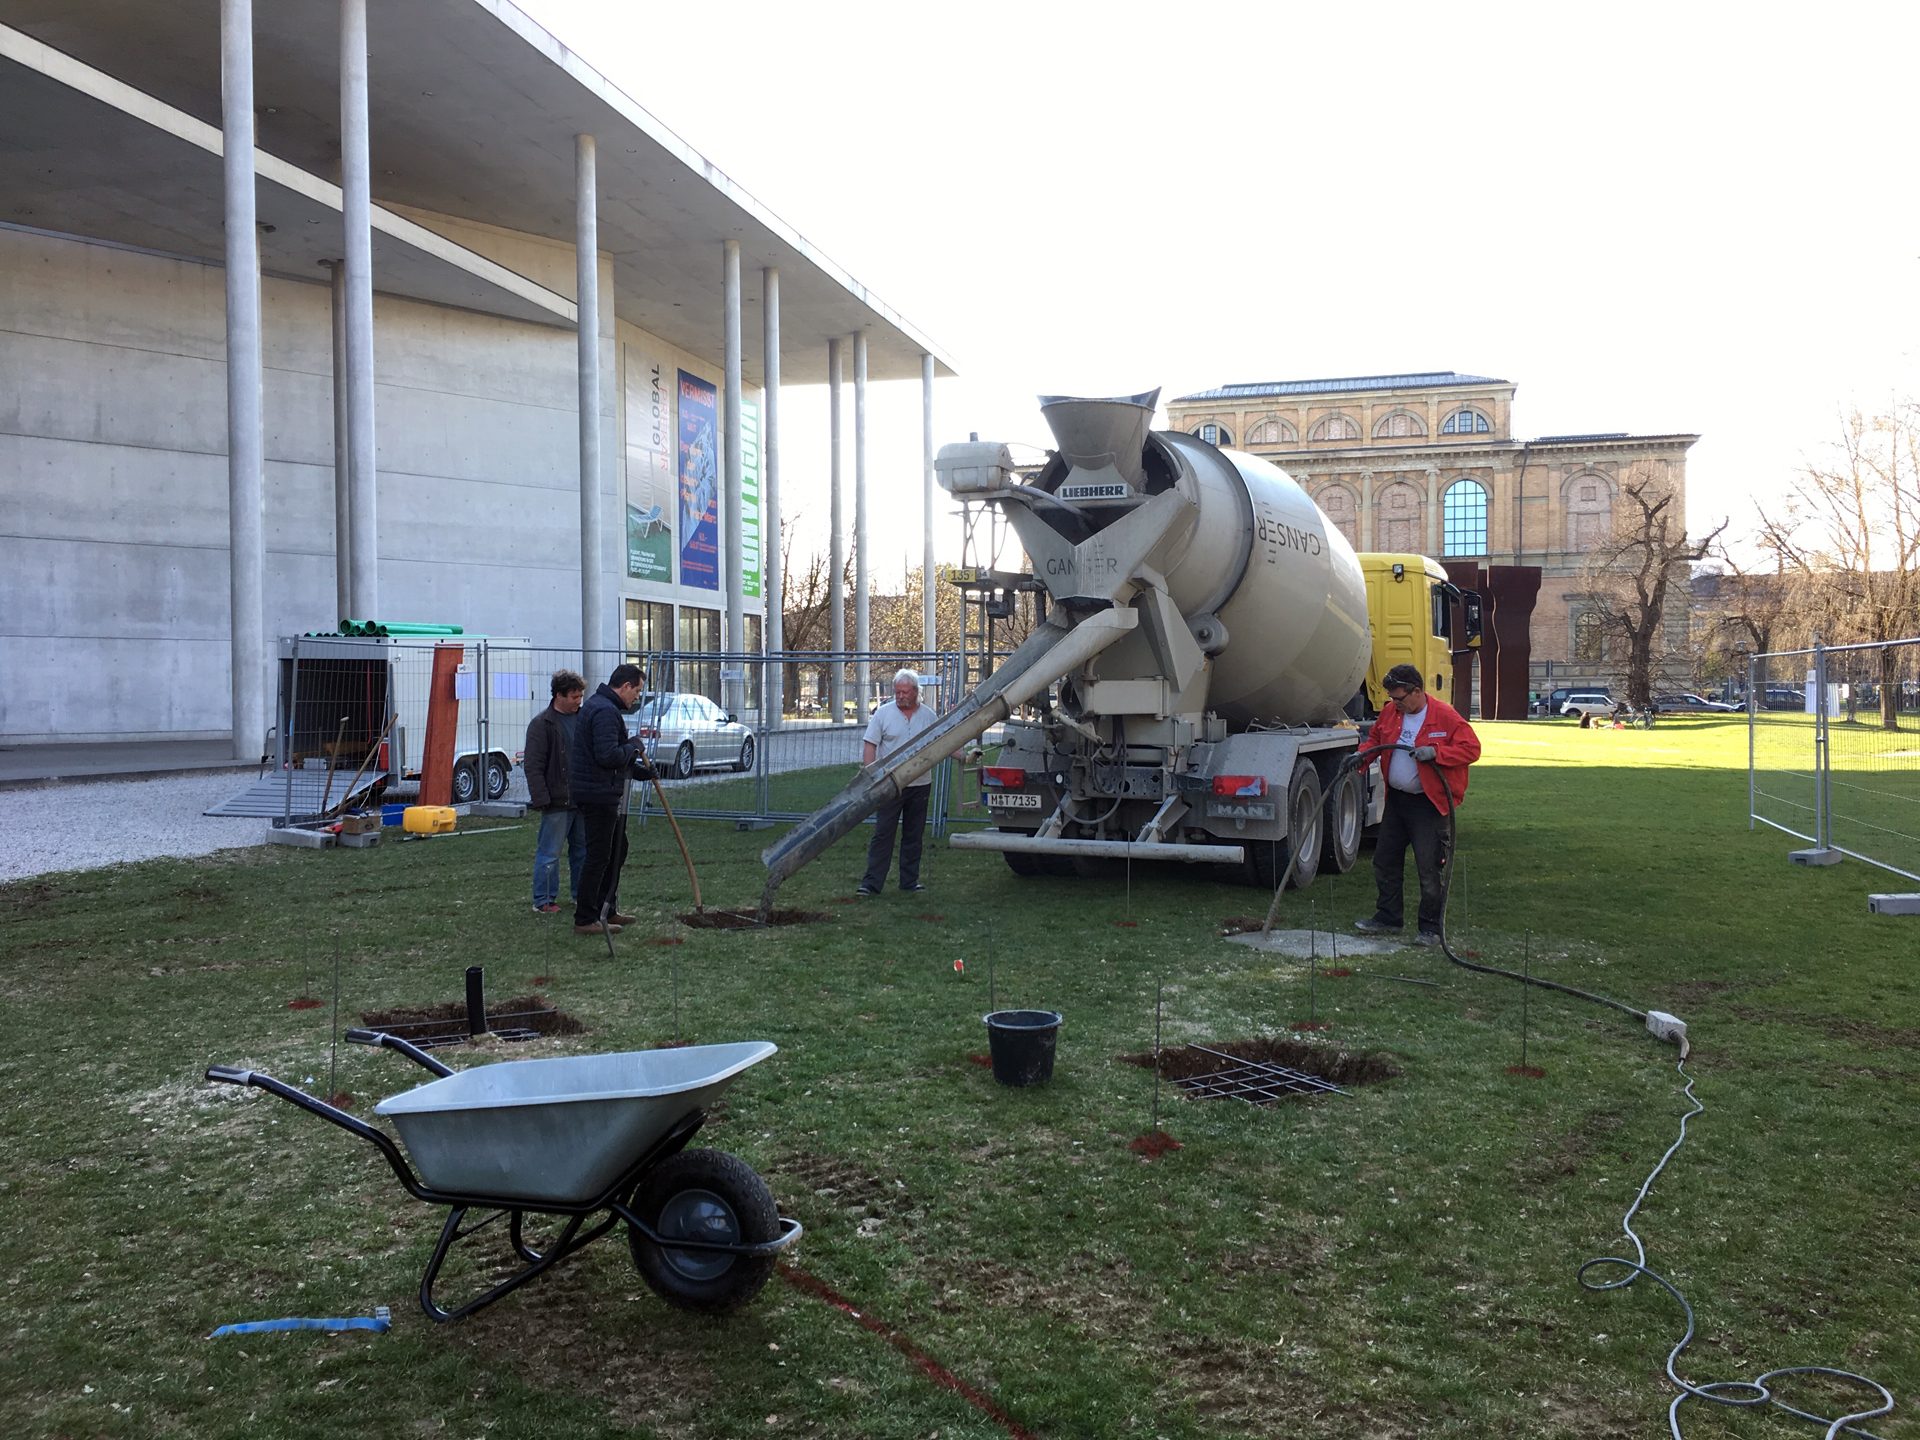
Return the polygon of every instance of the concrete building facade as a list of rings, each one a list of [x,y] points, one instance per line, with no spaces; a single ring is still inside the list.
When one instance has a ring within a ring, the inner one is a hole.
[[[544,648],[759,650],[776,596],[777,385],[819,387],[786,402],[825,404],[829,348],[858,349],[873,380],[952,375],[939,349],[506,0],[420,0],[365,12],[370,150],[371,364],[355,366],[333,275],[350,248],[350,51],[342,0],[145,4],[132,0],[0,0],[0,191],[11,198],[0,234],[0,743],[233,737],[237,756],[260,754],[234,675],[258,668],[255,696],[269,694],[269,656],[237,644],[236,606],[267,638],[333,628],[346,616],[354,520],[371,523],[378,612],[358,619],[455,622],[471,633],[525,636]],[[257,232],[260,574],[251,592],[230,577],[247,491],[231,487],[233,353],[230,349],[223,73],[241,55],[253,74]],[[353,476],[349,394],[356,376],[368,385],[373,475]],[[598,301],[582,327],[575,302],[584,289]]]
[[[1540,566],[1542,583],[1532,623],[1533,659],[1607,667],[1609,660],[1585,576],[1590,552],[1613,533],[1623,485],[1647,477],[1671,488],[1684,515],[1687,454],[1698,435],[1581,434],[1518,439],[1513,434],[1514,382],[1451,372],[1421,373],[1226,385],[1168,401],[1169,424],[1216,444],[1262,455],[1295,476],[1357,550],[1421,552],[1435,558]]]

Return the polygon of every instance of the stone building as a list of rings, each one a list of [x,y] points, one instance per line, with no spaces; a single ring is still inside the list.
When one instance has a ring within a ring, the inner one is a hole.
[[[1589,666],[1597,676],[1614,671],[1583,578],[1588,552],[1611,534],[1621,485],[1646,475],[1671,485],[1685,514],[1686,456],[1698,435],[1599,433],[1515,439],[1512,423],[1515,383],[1483,376],[1436,372],[1225,385],[1168,401],[1169,427],[1270,459],[1300,481],[1357,550],[1420,552],[1438,558],[1539,566],[1543,574],[1531,634],[1533,660]]]

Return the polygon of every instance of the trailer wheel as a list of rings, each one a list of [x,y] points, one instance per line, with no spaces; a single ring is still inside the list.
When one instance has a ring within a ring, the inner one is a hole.
[[[733,1155],[709,1149],[679,1151],[650,1172],[637,1187],[631,1205],[635,1214],[662,1236],[732,1244],[760,1244],[778,1238],[780,1223],[774,1200],[764,1181],[748,1164]],[[776,1264],[772,1256],[751,1257],[708,1251],[682,1250],[656,1244],[629,1225],[630,1248],[636,1268],[650,1288],[676,1308],[703,1313],[725,1313],[746,1304],[761,1291]]]
[[[489,756],[486,771],[486,795],[488,800],[496,800],[506,793],[508,786],[509,762],[498,754]]]
[[[470,804],[476,797],[478,787],[477,766],[476,760],[470,757],[456,764],[451,782],[451,798],[454,804]]]
[[[1361,771],[1349,767],[1340,772],[1326,795],[1324,807],[1325,839],[1322,863],[1334,874],[1346,874],[1354,867],[1360,850],[1364,825],[1364,788]]]

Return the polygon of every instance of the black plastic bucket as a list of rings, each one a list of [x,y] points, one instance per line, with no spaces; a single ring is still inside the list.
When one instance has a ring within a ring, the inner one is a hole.
[[[984,1017],[988,1029],[992,1070],[995,1080],[1003,1085],[1022,1087],[1044,1083],[1051,1079],[1055,1054],[1057,1033],[1063,1021],[1060,1012],[1038,1010],[1008,1010],[992,1012]]]

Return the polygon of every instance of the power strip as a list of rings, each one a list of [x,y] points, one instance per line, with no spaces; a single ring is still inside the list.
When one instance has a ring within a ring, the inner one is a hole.
[[[1684,1060],[1689,1050],[1686,1022],[1666,1011],[1650,1010],[1646,1013],[1645,1022],[1647,1031],[1658,1039],[1672,1043],[1679,1047]]]

